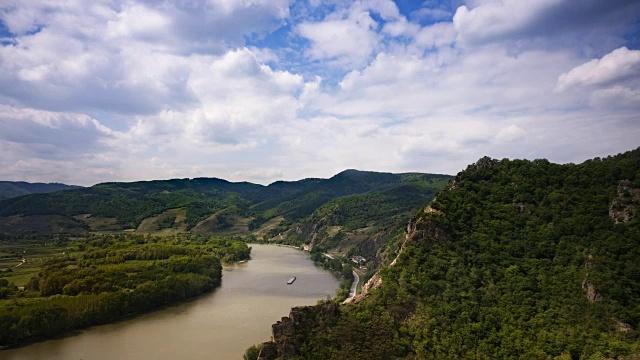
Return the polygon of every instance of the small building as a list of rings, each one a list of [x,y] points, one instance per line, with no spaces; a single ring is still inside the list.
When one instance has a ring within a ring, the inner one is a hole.
[[[362,264],[366,263],[366,259],[364,257],[360,256],[352,256],[351,258],[352,262],[356,263],[357,264]]]

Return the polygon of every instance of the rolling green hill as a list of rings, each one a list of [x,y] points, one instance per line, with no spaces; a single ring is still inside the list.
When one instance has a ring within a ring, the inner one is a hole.
[[[640,221],[640,148],[617,156],[593,159],[580,164],[557,165],[544,160],[498,160],[483,158],[460,173],[429,205],[418,212],[408,224],[402,249],[392,266],[384,267],[371,279],[354,305],[337,306],[329,303],[316,307],[292,309],[291,320],[274,325],[275,342],[262,345],[264,358],[351,359],[634,359],[640,354]],[[323,212],[329,219],[336,216],[328,203]]]
[[[404,195],[402,190],[392,191],[408,185],[435,184],[441,188],[450,179],[448,175],[379,173],[348,170],[328,179],[308,179],[292,182],[281,181],[265,186],[244,182],[236,183],[214,178],[181,179],[120,183],[103,183],[91,187],[46,194],[33,194],[0,201],[0,232],[33,231],[44,233],[77,233],[95,231],[137,231],[150,233],[161,232],[187,232],[192,230],[205,235],[248,235],[259,230],[266,222],[273,226],[273,219],[279,219],[275,226],[287,230],[310,215],[325,203],[341,197],[378,191],[386,192],[385,198],[392,199],[396,193],[399,201]],[[414,202],[411,206],[417,208],[418,204]]]
[[[62,190],[66,190],[80,188],[77,186],[68,185],[57,183],[34,183],[22,182],[4,181],[0,181],[0,200],[2,200],[34,193],[47,193]]]

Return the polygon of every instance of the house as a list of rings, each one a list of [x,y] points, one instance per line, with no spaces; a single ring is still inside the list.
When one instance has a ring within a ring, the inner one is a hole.
[[[366,259],[364,257],[360,256],[352,256],[351,258],[352,262],[356,263],[357,264],[361,264],[366,263]]]

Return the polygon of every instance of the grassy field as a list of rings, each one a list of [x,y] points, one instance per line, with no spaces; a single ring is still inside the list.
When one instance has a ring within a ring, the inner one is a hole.
[[[253,231],[253,233],[256,237],[261,238],[266,237],[269,232],[273,229],[279,226],[281,222],[285,220],[283,216],[279,216],[269,220],[257,229],[258,230]]]
[[[192,234],[207,236],[225,236],[242,235],[248,233],[248,226],[252,219],[253,218],[244,218],[238,215],[233,209],[228,208],[219,211],[200,222],[190,230]]]
[[[189,230],[186,221],[186,210],[183,208],[177,208],[168,210],[159,215],[147,218],[142,221],[135,232],[140,233],[146,233],[160,235],[173,235],[181,233],[185,233]]]
[[[59,255],[66,251],[65,247],[56,246],[52,243],[48,243],[39,241],[24,241],[20,243],[0,243],[0,278],[6,279],[17,286],[24,286],[29,280],[33,276],[39,272],[42,265],[47,259],[53,256]]]

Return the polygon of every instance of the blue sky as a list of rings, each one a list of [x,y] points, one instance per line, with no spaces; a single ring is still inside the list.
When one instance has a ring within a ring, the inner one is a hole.
[[[550,0],[304,1],[274,0],[120,1],[33,1],[5,0],[0,9],[0,180],[53,181],[86,185],[107,181],[125,181],[206,176],[263,183],[312,177],[328,177],[347,168],[395,172],[416,171],[454,174],[482,156],[517,158],[546,158],[556,162],[580,162],[592,157],[609,155],[640,147],[640,2],[628,0]]]

